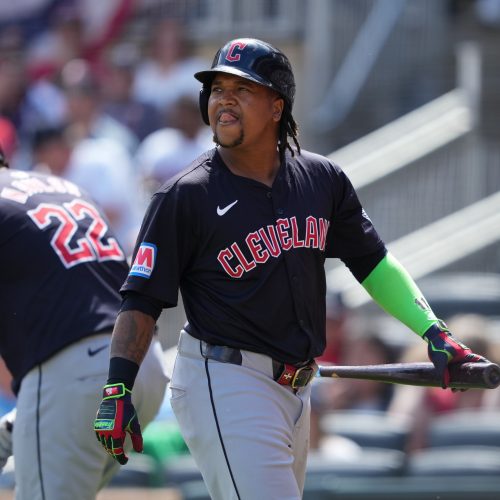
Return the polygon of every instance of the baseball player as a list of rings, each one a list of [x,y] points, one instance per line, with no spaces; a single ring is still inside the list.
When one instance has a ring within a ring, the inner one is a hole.
[[[133,265],[121,290],[125,298],[113,332],[109,376],[95,422],[96,435],[107,451],[123,464],[127,459],[122,446],[127,431],[138,442],[141,430],[130,397],[138,368],[150,341],[155,323],[162,309],[175,306],[180,288],[188,320],[181,332],[171,384],[171,403],[183,435],[213,499],[300,499],[303,491],[309,435],[310,383],[317,369],[314,360],[325,348],[325,257],[340,258],[380,305],[423,337],[429,346],[429,356],[442,376],[443,388],[448,382],[447,363],[482,359],[452,337],[444,324],[438,320],[407,273],[385,247],[360,204],[351,183],[341,169],[324,157],[300,149],[292,109],[295,90],[294,77],[289,61],[281,51],[262,41],[244,38],[230,41],[217,52],[211,68],[194,75],[202,84],[200,107],[203,120],[211,126],[217,147],[200,156],[187,169],[169,181],[152,197],[136,244]]]
[[[90,425],[99,401],[98,393],[107,372],[111,332],[121,300],[119,289],[129,270],[124,255],[99,208],[75,184],[57,177],[9,169],[3,156],[0,177],[0,353],[12,375],[12,388],[17,397],[17,412],[10,413],[0,420],[0,466],[13,451],[17,500],[91,500],[118,468],[115,461],[103,454]],[[165,391],[166,377],[163,373],[161,346],[155,340],[151,345],[138,378],[135,400],[145,423],[153,419],[159,408]],[[147,383],[148,397],[143,396]]]

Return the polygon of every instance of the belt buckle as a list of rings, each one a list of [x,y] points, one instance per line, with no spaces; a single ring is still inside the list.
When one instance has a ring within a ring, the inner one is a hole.
[[[310,382],[314,376],[315,371],[313,367],[309,365],[303,367],[297,368],[290,385],[293,389],[297,389],[297,388],[306,386]]]

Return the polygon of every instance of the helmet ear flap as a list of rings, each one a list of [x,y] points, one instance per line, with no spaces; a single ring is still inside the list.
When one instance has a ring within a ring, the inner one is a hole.
[[[201,114],[203,121],[206,125],[209,125],[208,108],[208,102],[210,94],[210,88],[204,85],[200,91],[199,98],[199,106]]]

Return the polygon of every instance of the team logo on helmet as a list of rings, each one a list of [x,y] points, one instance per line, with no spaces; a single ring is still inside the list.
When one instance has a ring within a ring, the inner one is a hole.
[[[240,60],[241,58],[241,54],[239,53],[234,53],[237,48],[239,51],[243,51],[247,44],[240,41],[234,41],[230,46],[227,53],[225,57],[225,59],[231,62],[235,62]]]

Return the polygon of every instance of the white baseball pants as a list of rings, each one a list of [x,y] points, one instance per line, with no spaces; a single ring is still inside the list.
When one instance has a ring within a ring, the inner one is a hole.
[[[179,341],[178,350],[171,382],[171,405],[179,423],[182,434],[199,468],[213,500],[298,500],[302,498],[309,439],[310,385],[296,391],[273,380],[271,357],[247,351],[242,351],[242,365],[238,365],[203,359],[200,342],[182,330]]]
[[[93,423],[108,373],[110,333],[91,336],[69,346],[39,366],[34,368],[23,378],[17,401],[17,416],[14,424],[13,441],[16,486],[15,500],[94,500],[99,489],[107,483],[120,465],[106,453],[96,438]],[[156,339],[152,344],[140,368],[134,387],[132,398],[143,428],[155,417],[163,399],[168,378],[164,370],[162,348]],[[126,442],[130,451],[131,444],[128,436]]]

